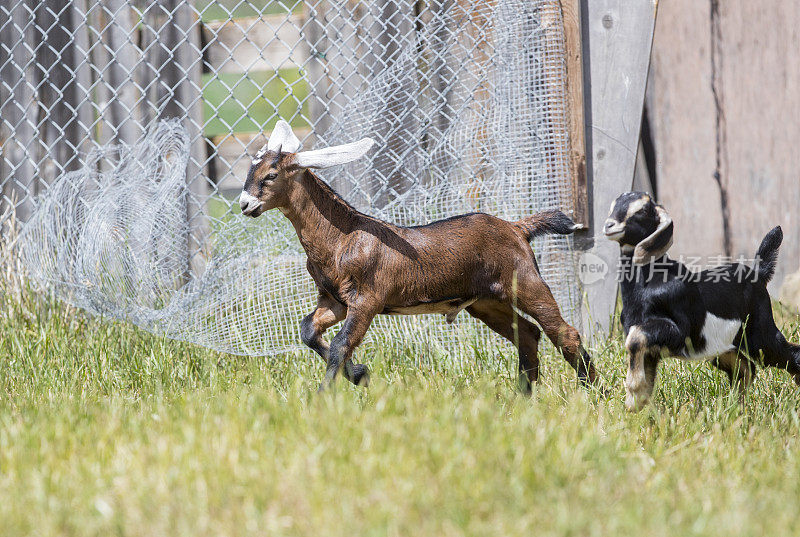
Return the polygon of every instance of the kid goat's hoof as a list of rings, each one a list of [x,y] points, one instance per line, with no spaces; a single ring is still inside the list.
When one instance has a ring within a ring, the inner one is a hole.
[[[354,364],[353,367],[351,380],[353,384],[359,386],[368,387],[370,380],[370,374],[369,370],[367,366],[363,364]]]

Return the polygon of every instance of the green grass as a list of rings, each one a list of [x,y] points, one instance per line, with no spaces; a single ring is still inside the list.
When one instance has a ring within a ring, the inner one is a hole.
[[[284,69],[277,71],[253,71],[246,74],[230,73],[203,74],[203,107],[206,124],[204,130],[206,136],[224,135],[233,132],[261,132],[270,131],[279,118],[293,118],[290,122],[294,128],[307,126],[308,108],[308,84],[297,69]]]
[[[800,532],[797,504],[800,497],[800,393],[783,372],[761,372],[744,406],[738,405],[721,375],[707,366],[669,362],[662,372],[653,405],[640,414],[629,415],[622,409],[623,356],[619,336],[593,350],[613,395],[603,401],[575,386],[575,375],[549,350],[543,354],[542,383],[531,399],[515,393],[510,349],[487,349],[475,366],[459,371],[443,365],[445,356],[428,356],[428,367],[411,368],[411,356],[375,342],[358,352],[373,368],[373,385],[365,391],[340,383],[335,393],[315,394],[323,366],[307,352],[275,358],[237,358],[149,335],[124,324],[93,319],[51,301],[26,298],[20,303],[5,297],[0,308],[0,534],[12,535],[327,535],[791,535]],[[786,331],[796,341],[799,327],[794,317]]]
[[[233,18],[255,17],[268,15],[283,14],[301,11],[305,2],[301,0],[283,0],[279,1],[271,0],[195,0],[194,5],[203,22],[222,20]]]

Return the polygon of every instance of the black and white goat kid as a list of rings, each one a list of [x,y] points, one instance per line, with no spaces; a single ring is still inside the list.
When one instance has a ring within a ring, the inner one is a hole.
[[[653,391],[658,363],[662,357],[671,356],[692,360],[706,360],[726,372],[731,382],[743,394],[755,374],[757,364],[785,369],[792,375],[795,382],[800,386],[800,346],[789,343],[775,325],[766,286],[774,273],[783,231],[778,226],[767,233],[758,249],[753,267],[740,264],[729,264],[702,272],[692,272],[684,265],[667,257],[666,253],[672,243],[673,223],[665,209],[652,201],[649,195],[639,192],[627,192],[616,199],[604,227],[604,235],[621,245],[621,266],[622,322],[626,336],[626,345],[629,355],[629,366],[625,382],[627,410],[639,410],[647,403]]]

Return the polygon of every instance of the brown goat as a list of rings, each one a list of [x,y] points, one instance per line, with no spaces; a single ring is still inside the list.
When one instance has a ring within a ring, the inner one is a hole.
[[[244,214],[255,218],[268,209],[279,208],[291,222],[308,257],[307,267],[319,290],[317,308],[301,321],[301,340],[326,360],[327,370],[320,390],[331,385],[342,366],[346,378],[356,384],[368,384],[369,372],[364,365],[352,363],[351,357],[377,314],[444,314],[451,323],[462,309],[519,347],[519,387],[528,394],[538,377],[538,354],[539,328],[515,312],[515,306],[536,320],[552,343],[557,346],[583,383],[594,383],[597,376],[577,331],[565,322],[547,284],[541,278],[529,240],[543,233],[569,234],[576,228],[561,211],[546,211],[513,223],[482,213],[467,214],[416,227],[397,226],[369,216],[354,209],[308,168],[321,168],[352,161],[366,153],[372,145],[371,139],[326,149],[296,153],[300,145],[287,123],[279,121],[267,145],[257,154],[250,169],[239,201]],[[322,336],[326,330],[344,319],[343,325],[329,346]]]

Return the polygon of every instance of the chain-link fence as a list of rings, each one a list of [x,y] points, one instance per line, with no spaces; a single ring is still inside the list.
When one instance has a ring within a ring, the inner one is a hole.
[[[401,224],[416,224],[479,209],[511,220],[545,208],[572,209],[564,47],[560,2],[556,0],[279,0],[98,0],[2,0],[0,7],[0,177],[4,205],[15,207],[18,221],[28,223],[27,258],[38,280],[89,311],[123,317],[155,331],[236,353],[269,354],[298,345],[297,323],[312,307],[315,292],[291,225],[278,213],[246,223],[235,202],[251,159],[279,117],[288,120],[306,148],[343,143],[370,135],[378,147],[366,160],[322,174],[355,208]],[[580,294],[567,237],[544,237],[535,244],[543,274],[568,318],[579,318]],[[382,320],[386,330],[401,330],[421,342],[441,341],[439,322]],[[451,343],[468,329],[459,322]],[[154,125],[163,118],[179,118],[177,123]]]

